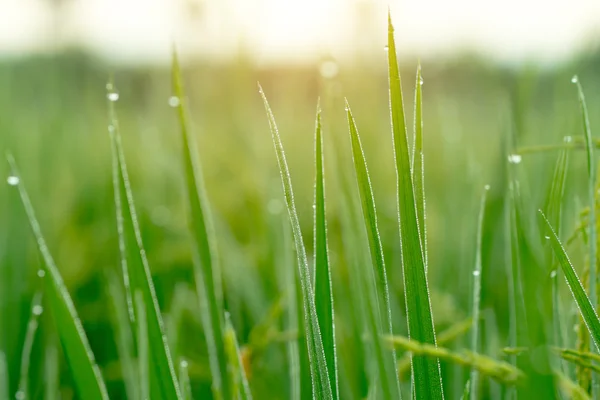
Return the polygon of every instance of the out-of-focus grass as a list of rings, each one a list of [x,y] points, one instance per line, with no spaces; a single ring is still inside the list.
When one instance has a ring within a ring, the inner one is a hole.
[[[157,298],[166,320],[174,360],[184,360],[195,399],[211,394],[209,360],[197,304],[192,301],[175,303],[176,282],[194,287],[191,251],[187,239],[178,123],[169,104],[171,93],[169,68],[114,68],[80,54],[0,61],[0,151],[11,150],[17,159],[46,238],[70,292],[112,398],[125,394],[127,372],[123,369],[104,271],[120,272],[107,126],[105,87],[106,77],[116,69],[120,126],[144,244],[152,267]],[[286,147],[300,223],[305,243],[312,243],[314,105],[319,94],[322,99],[329,252],[333,287],[341,398],[357,398],[363,394],[366,367],[360,359],[365,352],[355,346],[362,332],[352,330],[359,311],[350,300],[351,264],[370,260],[349,258],[368,249],[344,249],[344,195],[336,189],[352,170],[343,97],[348,98],[359,127],[377,208],[378,226],[387,267],[394,334],[407,335],[398,231],[393,151],[391,147],[387,90],[386,53],[382,50],[380,59],[367,63],[361,60],[340,61],[337,77],[321,77],[318,65],[260,68],[241,58],[219,65],[203,62],[183,64],[191,125],[195,129],[208,197],[214,216],[223,276],[224,307],[230,312],[243,358],[256,326],[268,319],[269,310],[282,296],[280,281],[282,265],[281,222],[285,208],[263,108],[255,86],[258,79],[268,94]],[[517,171],[521,191],[526,193],[526,210],[542,208],[558,152],[543,147],[563,143],[563,136],[581,136],[581,116],[570,78],[576,72],[585,84],[590,127],[600,129],[600,78],[598,74],[599,56],[549,68],[504,68],[469,58],[440,62],[423,62],[423,102],[428,278],[437,333],[469,316],[472,302],[470,288],[481,186],[490,183],[482,236],[481,316],[491,314],[498,331],[481,322],[480,349],[487,356],[500,359],[500,349],[490,354],[490,343],[509,344],[509,315],[503,210],[507,191],[505,140],[515,137],[514,149],[524,148]],[[0,353],[5,354],[8,376],[0,372],[0,382],[7,380],[11,397],[19,387],[22,354],[33,295],[40,286],[35,274],[43,267],[15,188],[5,183],[11,171],[0,162],[0,327]],[[245,366],[253,398],[288,398],[290,386],[285,336],[278,317],[266,329],[264,348]],[[580,213],[589,196],[585,147],[573,147],[562,208],[561,239],[568,237],[580,221]],[[27,392],[33,397],[47,393],[42,378],[54,362],[48,349],[59,349],[55,328],[44,312],[31,354]],[[446,398],[460,398],[471,366],[456,368],[447,359],[441,361]],[[565,326],[572,326],[576,313],[563,280],[557,285]],[[64,399],[73,394],[75,385],[58,350],[59,389]],[[579,273],[590,250],[579,237],[566,250]],[[443,347],[457,353],[468,346],[467,335]],[[482,396],[492,392],[490,380],[480,375],[478,389]],[[407,61],[402,76],[412,76],[416,62]],[[564,347],[575,347],[574,333],[567,332]],[[412,81],[405,80],[404,94],[413,93]],[[527,215],[525,223],[537,224],[536,216]],[[412,109],[411,96],[405,96],[406,109]],[[402,384],[406,399],[410,385]]]

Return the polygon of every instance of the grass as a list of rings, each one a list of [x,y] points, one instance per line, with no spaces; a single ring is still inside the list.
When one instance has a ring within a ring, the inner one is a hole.
[[[9,97],[0,99],[8,117],[0,120],[5,135],[0,145],[15,152],[0,169],[8,178],[0,196],[0,322],[0,332],[0,398],[262,399],[467,398],[594,398],[596,388],[585,380],[600,371],[600,357],[585,344],[600,341],[600,321],[595,310],[597,223],[595,140],[591,127],[600,122],[592,111],[600,102],[596,70],[577,63],[586,84],[587,100],[577,78],[579,111],[570,80],[572,65],[527,76],[470,60],[442,66],[433,61],[417,66],[416,80],[403,88],[393,26],[389,20],[387,53],[381,52],[372,64],[343,61],[335,78],[300,68],[258,70],[245,58],[216,67],[181,65],[175,53],[170,71],[119,71],[103,93],[105,74],[72,58],[63,66],[44,63],[44,75],[0,63],[0,80],[6,79]],[[415,109],[411,133],[404,110]],[[581,317],[585,323],[577,332],[568,329]],[[25,100],[34,82],[36,103]],[[254,81],[265,84],[257,96]]]

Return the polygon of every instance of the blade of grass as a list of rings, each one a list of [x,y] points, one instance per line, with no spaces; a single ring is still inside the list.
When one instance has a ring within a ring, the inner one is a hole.
[[[105,385],[74,305],[44,238],[30,200],[18,171],[16,163],[12,155],[8,154],[7,158],[12,170],[12,174],[18,178],[17,187],[32,230],[37,242],[38,247],[44,261],[43,265],[46,273],[46,294],[56,325],[71,373],[79,396],[87,400],[108,399],[108,396]]]
[[[137,332],[138,356],[139,390],[142,399],[150,399],[149,372],[149,355],[148,332],[148,328],[146,314],[146,307],[144,301],[142,291],[135,291],[134,302],[136,308]]]
[[[292,228],[297,257],[304,314],[305,330],[313,384],[313,392],[316,399],[329,399],[333,397],[318,319],[310,273],[298,217],[295,205],[291,179],[282,142],[276,125],[275,118],[260,84],[259,89],[267,113],[283,186],[286,205]]]
[[[416,201],[417,213],[420,231],[421,247],[423,251],[423,257],[426,270],[428,266],[428,259],[426,241],[426,207],[424,181],[424,163],[423,140],[422,94],[422,89],[423,79],[421,73],[421,65],[419,64],[417,68],[415,92],[414,136],[411,168],[412,172]]]
[[[346,107],[354,165],[360,197],[364,223],[367,233],[371,261],[376,274],[376,288],[377,296],[374,304],[379,304],[379,318],[377,322],[380,331],[379,335],[373,338],[376,347],[381,339],[380,334],[393,335],[391,310],[389,296],[388,283],[382,245],[377,224],[377,218],[372,188],[366,162],[357,128],[349,106],[346,101]],[[379,358],[379,376],[383,397],[387,399],[398,398],[400,394],[398,375],[395,360],[395,351],[387,355],[377,354]]]
[[[143,244],[140,226],[136,210],[124,153],[122,146],[118,121],[114,104],[115,98],[115,86],[110,81],[107,85],[107,94],[110,126],[108,130],[111,141],[111,147],[112,157],[117,161],[118,177],[113,177],[114,191],[120,195],[115,195],[115,199],[117,211],[121,210],[122,230],[119,226],[119,217],[117,217],[117,229],[120,236],[119,240],[126,244],[125,255],[121,254],[122,260],[127,257],[126,268],[132,294],[138,291],[142,293],[145,306],[148,334],[151,391],[153,397],[169,400],[179,399],[180,395],[175,373],[166,337],[164,325],[152,278],[152,274]],[[126,200],[121,202],[122,197]]]
[[[393,28],[390,14],[388,12],[388,56],[390,103],[393,138],[393,145],[396,165],[397,185],[397,197],[403,271],[409,335],[412,339],[435,346],[436,341],[426,273],[426,266],[424,256],[425,252],[421,245],[421,234],[424,228],[419,226],[415,192],[411,170],[408,144],[402,96],[401,81],[398,66]],[[435,359],[417,356],[412,359],[412,365],[416,398],[443,399],[443,391],[439,361]]]
[[[334,311],[332,286],[327,241],[327,229],[325,199],[324,170],[323,140],[322,135],[321,112],[319,105],[317,111],[315,133],[315,181],[314,234],[315,289],[315,303],[323,340],[323,344],[329,375],[333,398],[338,399],[338,380],[336,353]]]
[[[179,363],[179,382],[182,392],[183,400],[193,400],[190,381],[188,367],[188,362],[182,359]]]
[[[207,313],[203,313],[203,322],[209,351],[211,370],[213,377],[213,390],[225,400],[233,398],[227,371],[227,361],[224,344],[224,313],[222,294],[220,270],[215,255],[213,230],[209,207],[205,192],[201,169],[193,138],[188,129],[186,110],[186,100],[183,87],[182,76],[176,52],[173,50],[172,73],[173,94],[178,99],[177,112],[180,124],[185,176],[185,186],[188,198],[189,215],[188,219],[189,229],[193,238],[194,268],[200,299],[206,309]]]
[[[39,323],[39,318],[43,311],[42,302],[42,293],[36,293],[33,298],[31,305],[31,311],[28,323],[24,342],[21,357],[20,376],[18,388],[18,394],[17,398],[25,399],[29,398],[29,381],[30,367],[32,351]]]
[[[251,400],[252,398],[248,382],[241,358],[240,351],[235,331],[231,322],[231,320],[228,314],[225,315],[226,331],[225,339],[226,341],[226,348],[230,367],[231,365],[232,379],[233,385],[232,387],[237,399],[242,400]]]
[[[596,349],[600,346],[600,321],[592,304],[590,299],[585,291],[569,258],[552,226],[542,211],[540,209],[540,213],[550,232],[550,242],[555,255],[562,269],[571,292],[577,304],[579,310],[584,319],[587,327],[594,342]]]
[[[482,269],[482,254],[483,232],[483,228],[486,200],[487,193],[490,187],[486,185],[481,198],[478,219],[476,246],[476,251],[475,268],[473,272],[473,302],[472,306],[473,320],[473,325],[471,341],[471,351],[475,353],[479,352],[479,330],[480,308]],[[478,371],[472,367],[470,375],[470,400],[476,400],[478,397]]]
[[[596,220],[595,212],[596,204],[595,196],[596,174],[597,167],[594,152],[594,145],[590,125],[587,106],[583,90],[580,82],[577,76],[573,76],[572,82],[576,84],[577,88],[585,139],[588,174],[588,198],[590,210],[589,213],[589,238],[588,243],[589,249],[589,298],[595,310],[598,304],[597,289],[597,251],[596,247],[597,243]],[[593,396],[600,396],[600,382],[598,374],[593,374],[592,378]],[[596,351],[593,347],[591,351]]]
[[[60,376],[58,350],[56,346],[52,342],[46,345],[44,360],[44,399],[47,400],[54,400],[59,398],[59,388]]]

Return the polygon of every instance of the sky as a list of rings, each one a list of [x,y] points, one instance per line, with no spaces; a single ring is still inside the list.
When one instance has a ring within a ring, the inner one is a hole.
[[[391,8],[401,51],[423,57],[450,54],[458,50],[474,50],[498,59],[519,60],[532,58],[551,61],[568,57],[600,41],[600,0],[284,0],[0,0],[0,52],[0,56],[52,50],[67,44],[84,46],[104,56],[126,61],[166,59],[174,41],[182,51],[211,56],[227,56],[242,44],[247,46],[258,61],[305,59],[330,53],[339,56],[381,47],[385,44],[387,7]],[[53,3],[62,3],[59,13],[49,6]]]

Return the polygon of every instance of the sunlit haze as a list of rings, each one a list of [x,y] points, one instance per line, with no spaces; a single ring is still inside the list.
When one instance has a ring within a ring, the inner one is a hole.
[[[532,57],[543,60],[560,59],[587,48],[599,37],[600,17],[600,0],[507,0],[500,2],[473,0],[422,0],[418,1],[352,0],[81,0],[66,1],[17,0],[0,0],[0,14],[5,22],[0,25],[0,52],[9,54],[42,51],[66,45],[78,45],[89,48],[104,55],[125,60],[162,59],[168,54],[173,40],[186,52],[226,56],[242,46],[246,46],[257,60],[303,59],[330,53],[341,56],[383,46],[385,39],[385,21],[388,3],[392,11],[402,51],[422,56],[452,53],[458,49],[479,51],[499,59],[522,59]]]

